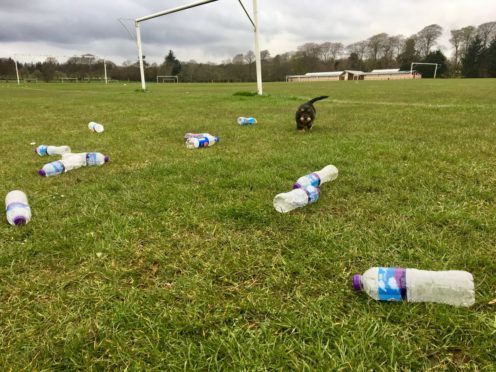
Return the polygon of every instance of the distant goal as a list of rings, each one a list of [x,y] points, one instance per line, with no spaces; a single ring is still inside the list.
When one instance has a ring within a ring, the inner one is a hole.
[[[179,79],[178,80],[178,76],[168,75],[157,75],[156,79],[157,83],[178,83]]]

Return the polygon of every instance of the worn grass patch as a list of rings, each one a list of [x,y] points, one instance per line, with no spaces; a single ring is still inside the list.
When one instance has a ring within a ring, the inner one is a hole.
[[[0,85],[1,120],[0,125],[0,196],[17,187],[27,192],[34,216],[30,224],[18,229],[0,223],[0,367],[8,370],[99,369],[214,370],[391,370],[494,369],[495,307],[487,303],[496,297],[495,206],[496,80],[483,79],[285,84],[264,84],[266,96],[250,100],[252,84],[193,84],[149,85],[149,94],[136,94],[137,85],[64,84]],[[431,270],[460,269],[474,273],[477,304],[468,310],[432,304],[381,304],[352,292],[350,277],[375,265],[412,267]],[[323,186],[319,202],[286,215],[277,214],[271,204],[275,194],[290,190],[296,178],[328,164],[335,164],[341,173],[336,181]],[[110,156],[110,163],[98,168],[85,168],[53,178],[39,178],[36,170],[51,159],[35,156],[31,143],[71,146],[74,151],[100,151]],[[316,104],[317,118],[312,133],[295,132],[293,113],[300,103],[323,94],[331,97]],[[182,139],[185,132],[208,132],[221,138],[220,144],[204,150],[186,150]],[[102,122],[106,131],[100,135],[87,131],[88,121]],[[257,125],[239,126],[235,120],[240,115],[257,117]]]

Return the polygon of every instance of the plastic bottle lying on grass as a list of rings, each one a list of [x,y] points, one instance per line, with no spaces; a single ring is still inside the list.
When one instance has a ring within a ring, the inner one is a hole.
[[[98,133],[102,133],[104,130],[104,126],[101,124],[94,122],[89,122],[88,127],[91,131]]]
[[[109,161],[109,157],[99,153],[91,152],[93,153],[68,153],[63,155],[61,160],[52,162],[44,165],[42,169],[40,169],[38,173],[42,176],[50,177],[51,176],[55,176],[81,167],[86,166],[93,166],[102,165]]]
[[[63,155],[62,158],[63,161],[69,161],[73,164],[78,168],[81,166],[97,166],[102,165],[109,161],[109,157],[101,153],[97,152],[85,152],[83,153],[72,153]],[[76,168],[71,168],[74,169]]]
[[[291,211],[297,208],[303,207],[309,204],[313,203],[317,201],[320,195],[320,188],[316,187],[310,185],[302,188],[298,188],[286,193],[283,193],[276,195],[273,201],[274,208],[281,213],[286,213]]]
[[[6,212],[7,220],[9,224],[14,226],[26,224],[30,221],[31,217],[31,210],[25,193],[19,190],[15,190],[8,193],[5,198]]]
[[[209,134],[207,133],[189,133],[189,132],[184,135],[184,141],[186,142],[188,139],[193,138],[203,137]]]
[[[329,165],[318,171],[314,172],[305,176],[299,178],[294,185],[293,188],[298,188],[305,187],[310,185],[318,188],[322,184],[331,181],[335,180],[338,176],[338,169],[333,165]]]
[[[237,123],[240,125],[252,125],[257,123],[257,121],[255,118],[251,117],[238,117],[237,119]]]
[[[189,149],[208,147],[212,146],[219,142],[219,138],[211,135],[207,133],[206,133],[201,136],[195,137],[191,137],[186,140],[186,147]]]
[[[70,153],[72,149],[68,146],[55,146],[39,145],[35,150],[36,153],[40,156],[44,156],[49,155],[47,156],[56,155],[62,155],[66,153]]]
[[[465,271],[430,271],[413,269],[395,268],[373,267],[365,272],[363,275],[354,275],[352,280],[355,291],[364,291],[375,300],[386,301],[429,302],[448,304],[451,305],[468,307],[474,304],[475,301],[473,275]]]

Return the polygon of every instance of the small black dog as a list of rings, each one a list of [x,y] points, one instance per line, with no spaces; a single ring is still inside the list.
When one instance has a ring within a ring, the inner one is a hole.
[[[316,115],[316,111],[313,105],[314,101],[315,102],[329,97],[327,96],[319,96],[299,106],[297,111],[295,115],[296,125],[297,130],[301,131],[306,129],[309,130],[311,129]]]

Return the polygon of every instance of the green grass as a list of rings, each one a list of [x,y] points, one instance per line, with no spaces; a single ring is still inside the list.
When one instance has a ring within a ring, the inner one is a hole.
[[[0,365],[2,370],[148,369],[161,370],[387,370],[452,369],[489,370],[495,369],[496,307],[487,303],[496,297],[495,208],[496,80],[442,80],[265,84],[265,97],[238,93],[255,91],[254,84],[150,85],[148,94],[135,92],[139,85],[56,84],[0,85],[0,161],[0,196],[17,187],[27,192],[34,216],[30,224],[19,229],[0,223]],[[459,269],[474,273],[477,304],[468,309],[435,304],[378,303],[351,290],[351,276],[376,265],[411,267],[432,270]],[[50,159],[36,156],[30,143],[72,146],[73,151],[100,151],[110,156],[110,162],[102,167],[81,169],[53,178],[38,177],[37,170]],[[271,207],[275,194],[289,191],[297,178],[328,164],[335,164],[341,173],[336,181],[323,185],[319,202],[282,216]],[[313,132],[305,134],[295,132],[294,111],[305,99],[325,94],[331,97],[316,104],[317,118]],[[183,133],[206,131],[222,138],[219,144],[209,149],[187,150],[182,141]],[[237,116],[255,116],[258,125],[242,127],[235,124]],[[86,127],[90,120],[106,125],[103,135],[91,134]]]

